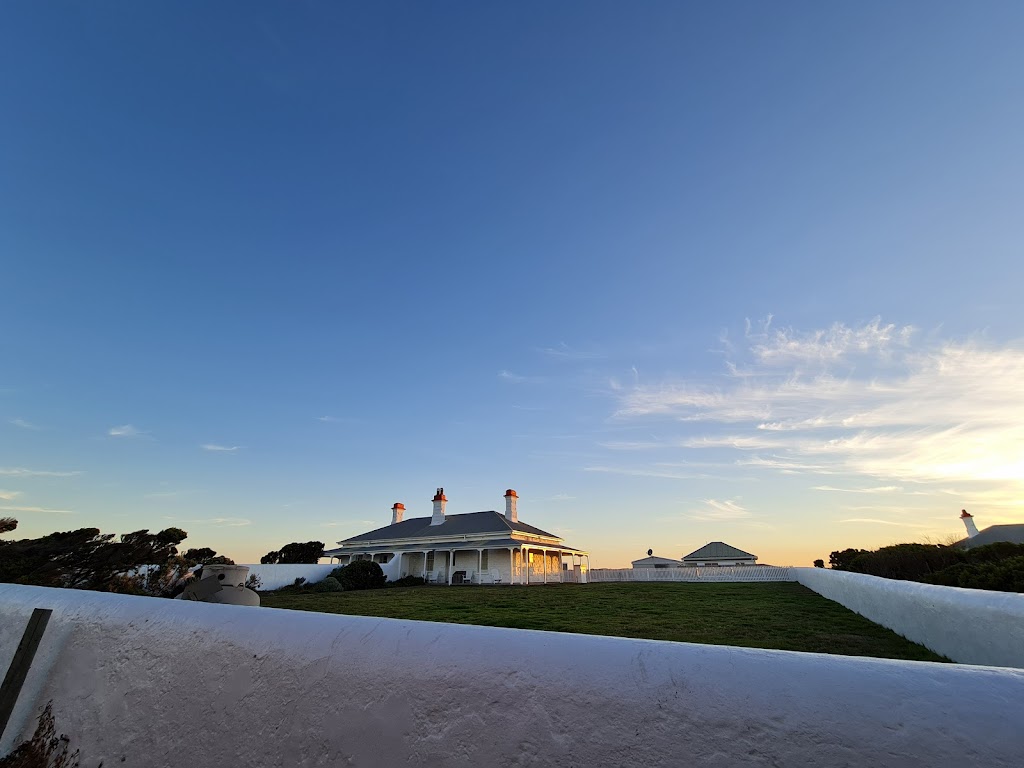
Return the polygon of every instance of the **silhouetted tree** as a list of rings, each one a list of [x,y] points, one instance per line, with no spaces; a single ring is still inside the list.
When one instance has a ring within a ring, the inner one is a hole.
[[[316,564],[323,555],[324,543],[316,541],[301,543],[293,543],[286,545],[279,551],[272,551],[260,559],[262,564]]]
[[[193,564],[203,565],[218,564],[224,564],[233,565],[234,561],[222,555],[217,555],[216,551],[208,547],[188,549],[183,555],[184,559]]]
[[[868,552],[867,550],[849,548],[841,551],[835,551],[830,554],[829,562],[831,569],[851,571],[852,569],[853,561],[859,556]]]
[[[15,530],[18,524],[18,520],[8,517],[0,517],[0,533],[4,533]],[[5,542],[0,542],[1,545]]]
[[[144,530],[128,533],[118,538],[113,534],[101,534],[97,528],[86,528],[65,532],[56,532],[39,538],[1,542],[3,555],[0,559],[0,581],[59,587],[169,596],[191,576],[191,569],[200,564],[233,563],[230,559],[217,555],[211,548],[190,549],[185,556],[179,555],[177,547],[188,535],[183,529],[173,527],[154,533]]]
[[[813,566],[816,568],[824,568],[824,561],[821,559],[817,559],[813,561]]]

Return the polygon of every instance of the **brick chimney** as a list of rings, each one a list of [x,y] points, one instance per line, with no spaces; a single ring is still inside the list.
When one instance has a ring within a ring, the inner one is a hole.
[[[966,528],[969,539],[977,536],[979,532],[977,528],[972,515],[963,509],[960,518],[963,522]]]
[[[403,503],[394,503],[392,510],[392,525],[402,522],[405,510]]]
[[[516,491],[511,489],[508,489],[505,494],[505,517],[510,522],[518,522],[517,507],[517,501],[518,497]]]
[[[444,494],[443,488],[438,487],[433,500],[433,511],[430,526],[443,524],[445,521],[445,509],[447,500]]]

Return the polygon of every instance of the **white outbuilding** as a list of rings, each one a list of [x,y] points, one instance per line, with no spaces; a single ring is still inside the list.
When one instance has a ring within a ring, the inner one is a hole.
[[[651,550],[648,550],[648,556],[637,560],[632,561],[632,569],[658,569],[677,568],[683,566],[682,561],[662,557],[654,556]]]

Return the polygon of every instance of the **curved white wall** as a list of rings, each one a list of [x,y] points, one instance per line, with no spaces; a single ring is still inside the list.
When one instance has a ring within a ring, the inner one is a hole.
[[[1024,667],[1024,594],[967,589],[892,580],[861,574],[817,568],[793,568],[797,581],[829,599],[833,600],[863,616],[958,662],[999,666]],[[1020,761],[1024,765],[1024,750]]]
[[[305,578],[308,583],[315,583],[327,577],[339,565],[319,564],[253,564],[248,566],[250,575],[255,574],[259,576],[261,581],[260,591],[271,591],[293,584],[297,578]]]
[[[1016,724],[1024,720],[1024,671],[819,655],[239,607],[0,584],[0,664],[8,663],[33,606],[55,610],[10,729],[27,736],[38,708],[52,698],[57,726],[82,752],[82,764],[166,766],[226,765],[486,766],[565,765],[1020,766],[1024,743]]]

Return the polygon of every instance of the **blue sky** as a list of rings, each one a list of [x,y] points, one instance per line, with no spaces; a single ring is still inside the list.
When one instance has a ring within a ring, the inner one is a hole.
[[[115,532],[180,524],[193,546],[211,545],[242,563],[292,540],[334,541],[387,522],[394,501],[427,515],[435,486],[446,486],[450,513],[501,507],[505,487],[519,491],[521,517],[593,553],[594,566],[622,566],[649,549],[674,558],[718,538],[778,563],[806,563],[835,549],[958,534],[960,507],[974,511],[980,526],[1021,519],[1024,500],[1023,305],[1024,182],[1024,7],[1015,2],[824,5],[816,3],[457,3],[19,4],[0,7],[0,370],[0,514],[18,517],[24,536],[90,525]]]

